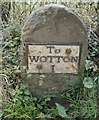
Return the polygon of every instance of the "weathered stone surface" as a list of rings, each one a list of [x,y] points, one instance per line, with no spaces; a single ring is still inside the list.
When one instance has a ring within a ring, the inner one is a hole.
[[[72,12],[67,8],[65,6],[57,5],[49,5],[40,8],[34,11],[33,12],[27,19],[23,28],[22,33],[21,42],[22,40],[22,47],[21,45],[22,51],[21,49],[22,57],[22,61],[21,65],[24,66],[28,66],[28,62],[27,64],[28,58],[28,45],[30,44],[39,45],[37,44],[46,45],[61,45],[69,44],[74,45],[76,44],[80,46],[80,53],[79,58],[80,60],[78,68],[78,75],[73,74],[59,73],[52,73],[48,74],[44,73],[45,77],[41,82],[40,79],[40,74],[33,73],[33,76],[30,78],[24,78],[24,79],[29,85],[30,90],[35,94],[37,95],[54,94],[60,94],[65,91],[69,88],[72,87],[80,82],[79,75],[83,74],[83,70],[85,62],[87,50],[88,41],[87,40],[87,33],[85,28],[81,20]]]

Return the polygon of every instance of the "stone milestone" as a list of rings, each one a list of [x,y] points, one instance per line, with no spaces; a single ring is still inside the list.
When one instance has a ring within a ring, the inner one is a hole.
[[[22,56],[21,61],[21,66],[26,66],[29,71],[33,75],[29,78],[25,77],[26,78],[23,78],[26,83],[28,83],[30,91],[38,96],[47,95],[45,94],[59,95],[64,92],[68,89],[79,84],[80,81],[79,76],[82,75],[84,66],[85,64],[87,49],[88,43],[87,33],[85,28],[82,22],[79,17],[67,8],[65,6],[52,4],[51,5],[47,5],[36,10],[31,13],[26,20],[26,21],[23,27],[22,32],[21,43],[22,41],[21,48],[21,52]],[[42,75],[46,76],[42,79],[40,79],[41,74]]]

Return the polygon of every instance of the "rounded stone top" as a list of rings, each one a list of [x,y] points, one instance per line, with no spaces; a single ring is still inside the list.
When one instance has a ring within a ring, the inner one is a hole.
[[[86,31],[84,26],[82,22],[78,16],[74,13],[64,6],[62,5],[51,4],[49,5],[45,5],[45,6],[38,9],[32,12],[28,17],[23,27],[22,32],[22,39],[20,39],[24,42],[38,42],[38,43],[42,42],[47,43],[51,42],[52,43],[57,40],[57,42],[60,42],[60,38],[62,43],[64,43],[64,39],[64,37],[66,41],[72,42],[74,37],[74,40],[77,40],[77,37],[81,39],[79,40],[82,41],[84,40],[80,38],[84,38],[86,35]],[[56,38],[59,38],[59,40],[58,39]],[[78,33],[78,37],[77,35]],[[55,37],[56,35],[57,37]],[[61,38],[62,36],[63,38]]]

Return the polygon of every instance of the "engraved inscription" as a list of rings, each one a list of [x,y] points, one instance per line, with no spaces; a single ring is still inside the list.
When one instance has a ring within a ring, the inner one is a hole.
[[[69,73],[76,74],[78,73],[79,61],[80,46],[78,45],[28,45],[28,68],[31,72],[32,73]]]

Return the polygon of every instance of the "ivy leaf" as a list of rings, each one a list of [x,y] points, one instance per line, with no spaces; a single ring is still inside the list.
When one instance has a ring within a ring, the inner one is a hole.
[[[86,60],[86,62],[85,66],[86,70],[90,69],[91,60],[90,62],[90,60]]]
[[[25,90],[27,87],[27,85],[22,83],[20,85],[20,89],[23,90]]]
[[[94,84],[92,78],[90,77],[85,77],[83,81],[84,87],[88,88],[92,88]]]
[[[30,97],[28,96],[24,96],[24,98],[26,101],[30,99]]]
[[[58,113],[61,117],[66,118],[67,116],[65,109],[63,106],[57,103],[54,104],[56,104],[56,108],[58,112]]]
[[[30,93],[28,89],[27,88],[24,92],[25,95],[30,95]]]

